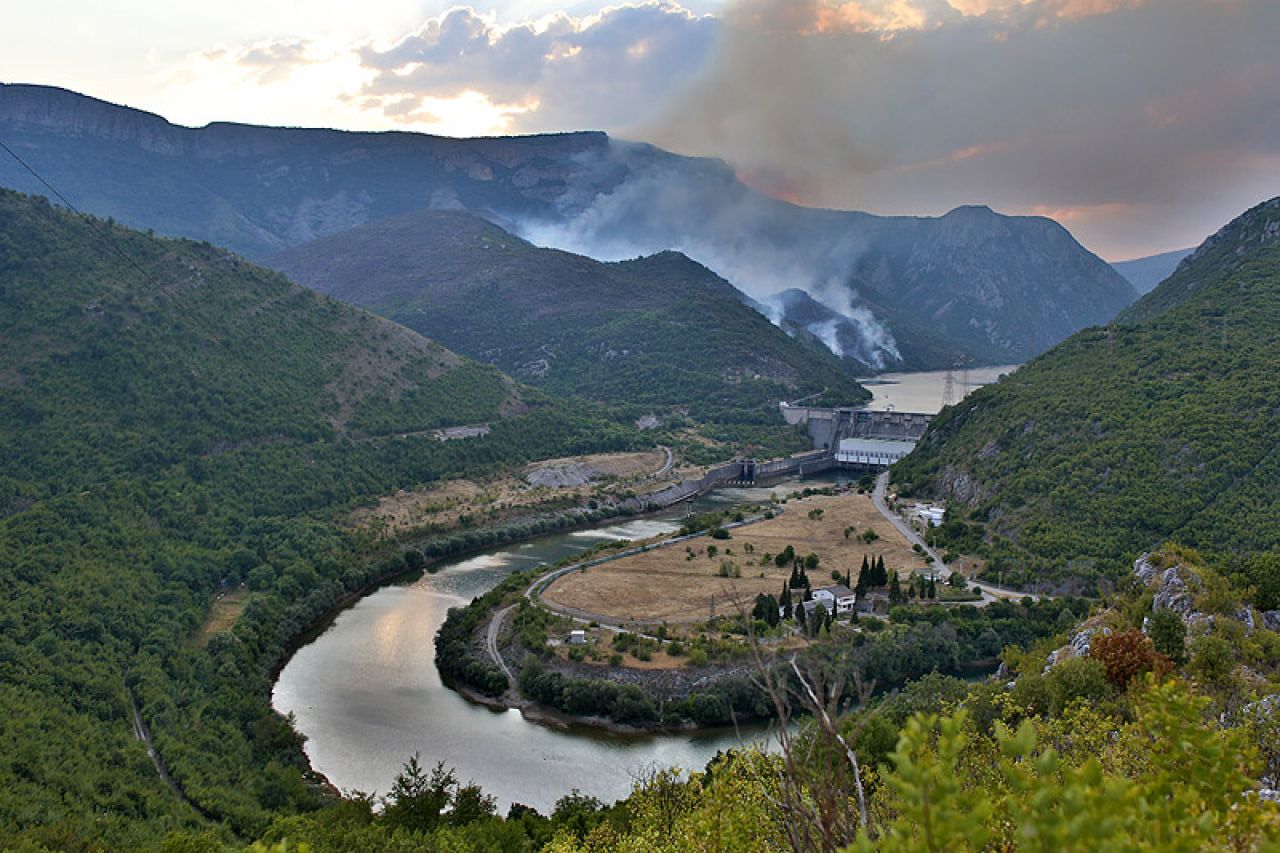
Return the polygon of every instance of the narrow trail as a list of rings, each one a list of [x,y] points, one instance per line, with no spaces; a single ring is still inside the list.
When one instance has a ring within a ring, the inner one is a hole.
[[[127,690],[131,707],[133,731],[135,738],[143,743],[160,779],[171,791],[178,800],[207,820],[217,822],[218,818],[206,811],[188,797],[180,786],[169,774],[161,756],[155,746],[141,713],[136,699],[131,690]]]
[[[486,643],[489,655],[506,676],[511,686],[509,690],[518,693],[516,677],[508,666],[499,649],[498,640],[503,625],[507,617],[516,605],[510,605],[495,613],[491,620],[487,630]]]

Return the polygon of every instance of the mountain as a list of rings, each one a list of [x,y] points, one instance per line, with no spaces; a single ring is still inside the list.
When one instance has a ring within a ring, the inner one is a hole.
[[[272,816],[313,808],[320,800],[297,735],[269,708],[271,674],[294,638],[348,593],[406,566],[400,548],[382,549],[339,525],[356,503],[426,483],[569,454],[626,448],[634,436],[579,405],[570,410],[401,326],[308,290],[210,244],[159,238],[65,212],[40,199],[0,190],[0,526],[0,720],[0,849],[156,849],[170,831],[260,834]],[[484,437],[441,442],[431,429],[480,422],[491,427]],[[223,597],[240,601],[229,620],[200,643],[200,628]]]
[[[1137,552],[1171,538],[1228,562],[1280,545],[1280,457],[1275,440],[1280,428],[1280,256],[1280,198],[1252,209],[1207,240],[1165,281],[1107,327],[1084,330],[995,385],[984,388],[936,418],[917,450],[893,469],[904,492],[947,498],[989,536],[990,569],[1022,583],[1092,582],[1119,573]]]
[[[864,213],[808,209],[769,198],[747,187],[721,161],[681,157],[648,145],[619,141],[598,133],[464,140],[405,133],[357,133],[216,123],[198,129],[175,126],[156,116],[46,86],[0,85],[0,138],[80,208],[136,227],[220,243],[255,259],[385,217],[425,209],[463,209],[538,243],[609,261],[679,250],[758,299],[796,287],[850,318],[863,333],[856,346],[874,367],[938,368],[962,359],[977,363],[1012,363],[1031,357],[1079,328],[1108,321],[1137,295],[1126,281],[1049,219],[1001,216],[985,208],[962,208],[939,218],[879,217]],[[35,193],[47,191],[16,162],[0,158],[0,184]],[[912,347],[923,331],[938,347]]]
[[[708,269],[673,251],[618,263],[604,263],[561,251],[539,248],[482,219],[463,212],[421,211],[375,222],[280,253],[267,262],[309,287],[374,311],[553,392],[578,394],[631,407],[637,411],[687,409],[696,417],[740,421],[750,409],[776,420],[776,402],[826,391],[831,400],[848,404],[869,396],[825,347],[794,340],[743,302],[742,294]]]
[[[1194,249],[1181,249],[1132,260],[1112,263],[1111,266],[1131,283],[1140,295],[1148,293],[1172,273],[1183,259],[1192,253]]]

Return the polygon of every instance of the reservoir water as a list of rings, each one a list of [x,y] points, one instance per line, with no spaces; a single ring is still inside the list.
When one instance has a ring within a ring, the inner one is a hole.
[[[455,769],[461,781],[473,780],[498,799],[500,810],[517,801],[548,813],[557,799],[575,789],[609,802],[629,794],[635,776],[650,765],[701,769],[720,750],[767,738],[767,730],[758,726],[740,734],[730,729],[670,735],[622,736],[585,728],[560,731],[526,721],[518,711],[495,711],[471,703],[443,684],[434,664],[434,637],[449,608],[465,604],[497,584],[512,571],[553,562],[613,539],[639,539],[675,530],[691,506],[685,505],[657,515],[570,533],[552,535],[443,564],[437,573],[411,577],[379,588],[341,612],[319,636],[296,652],[282,671],[273,692],[273,705],[280,713],[295,715],[297,729],[307,737],[306,751],[313,766],[341,789],[386,794],[405,761],[417,751],[426,765],[441,761]],[[726,489],[700,500],[694,509],[765,499],[772,490],[784,493],[797,485],[785,482],[769,489]]]
[[[872,393],[874,398],[865,406],[870,409],[883,409],[891,405],[896,411],[927,413],[937,413],[943,406],[947,371],[930,371],[926,372],[888,373],[861,380]],[[1001,375],[1012,373],[1019,365],[1004,365],[1000,366],[971,368],[966,372],[957,369],[952,371],[953,397],[957,401],[978,388],[997,381]]]

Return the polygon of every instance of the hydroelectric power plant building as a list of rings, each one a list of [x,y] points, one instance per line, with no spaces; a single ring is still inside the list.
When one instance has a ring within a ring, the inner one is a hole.
[[[912,451],[933,416],[923,413],[898,412],[890,409],[878,411],[850,408],[818,408],[781,403],[780,410],[787,423],[806,426],[816,451],[826,451],[835,466],[879,469],[887,467]]]

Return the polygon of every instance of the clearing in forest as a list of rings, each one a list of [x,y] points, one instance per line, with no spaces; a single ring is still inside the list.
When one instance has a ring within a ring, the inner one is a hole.
[[[789,500],[779,516],[731,530],[731,539],[717,540],[708,535],[651,550],[560,577],[541,593],[545,602],[596,615],[603,621],[654,623],[693,623],[738,612],[738,600],[750,604],[758,593],[778,595],[790,574],[790,566],[778,567],[772,558],[791,546],[800,558],[814,552],[821,562],[809,575],[813,588],[832,584],[831,571],[850,571],[855,582],[864,555],[871,559],[883,555],[888,571],[927,572],[927,565],[899,532],[876,511],[869,496],[850,492]],[[737,567],[738,577],[720,575],[725,560]],[[860,537],[870,529],[878,537],[869,542]]]

